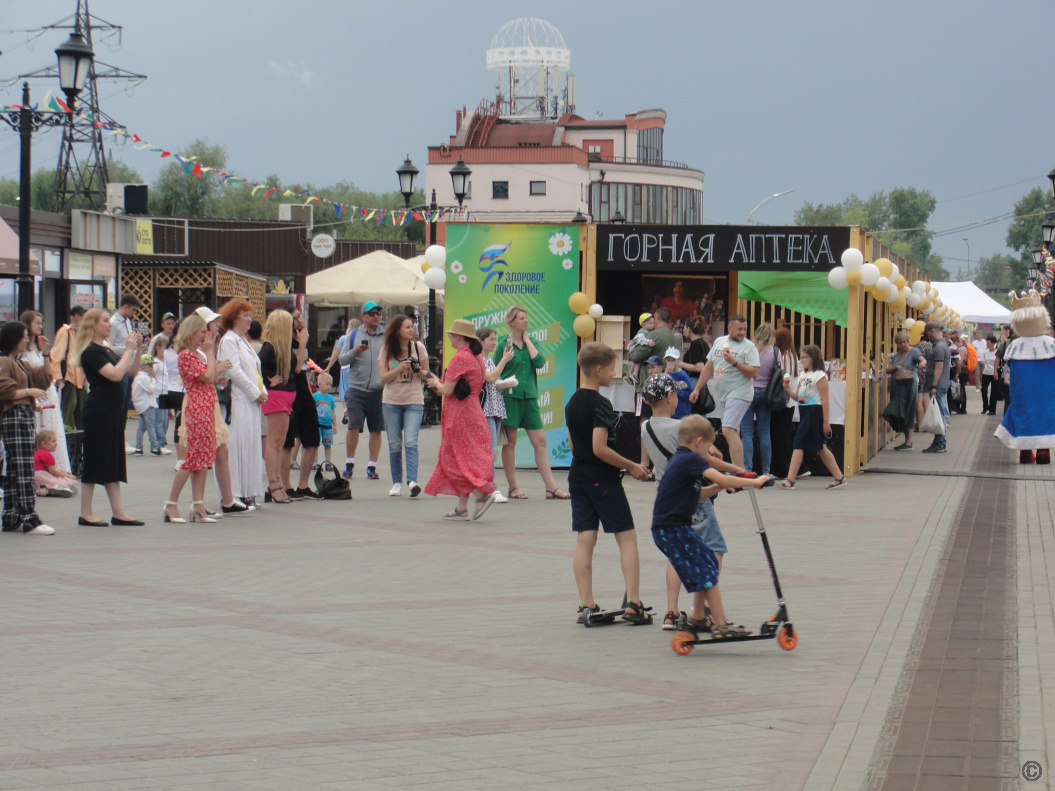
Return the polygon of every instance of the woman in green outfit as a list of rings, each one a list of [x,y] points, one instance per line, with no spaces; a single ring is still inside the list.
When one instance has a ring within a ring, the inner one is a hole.
[[[507,444],[502,447],[502,461],[511,499],[528,499],[517,486],[515,472],[517,429],[524,428],[533,447],[536,465],[546,488],[546,499],[569,499],[569,494],[557,488],[549,462],[545,435],[538,403],[537,370],[545,366],[545,359],[526,334],[529,322],[526,311],[522,306],[514,305],[506,311],[505,321],[510,330],[507,336],[499,340],[494,355],[496,363],[503,355],[508,344],[513,349],[513,358],[507,362],[504,371],[505,377],[516,376],[518,383],[516,387],[503,391],[507,415],[503,423]]]

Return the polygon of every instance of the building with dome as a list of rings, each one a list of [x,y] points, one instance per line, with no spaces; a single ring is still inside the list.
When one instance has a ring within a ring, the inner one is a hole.
[[[643,110],[612,119],[586,119],[576,114],[576,80],[570,70],[571,56],[561,33],[551,23],[535,18],[519,18],[506,23],[495,35],[486,56],[487,67],[496,77],[495,99],[481,101],[472,112],[464,107],[456,112],[455,132],[445,144],[429,147],[425,188],[435,189],[440,205],[456,205],[449,171],[460,158],[472,171],[464,205],[474,220],[485,222],[568,222],[579,214],[594,222],[626,221],[634,223],[695,224],[703,222],[703,171],[664,158],[663,134],[668,114],[660,109]]]

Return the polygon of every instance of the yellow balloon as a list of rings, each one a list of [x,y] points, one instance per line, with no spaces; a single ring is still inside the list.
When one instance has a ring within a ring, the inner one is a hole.
[[[873,294],[875,299],[880,302],[885,302],[887,298],[891,295],[892,291],[890,288],[888,288],[881,292],[877,290]]]
[[[874,295],[875,291],[875,286],[873,285],[868,285],[863,287],[864,292],[865,292],[869,294]]]
[[[421,270],[423,274],[428,271],[431,267],[429,263],[426,261],[422,261],[421,266]]]
[[[917,307],[920,312],[924,311],[931,306],[931,300],[928,298],[924,298]]]
[[[573,312],[580,315],[587,313],[591,303],[587,295],[582,292],[575,292],[570,296],[568,301],[569,307]],[[589,334],[593,334],[592,328]]]
[[[856,286],[860,284],[861,280],[861,272],[858,270],[847,270],[846,279],[849,286]]]
[[[881,276],[889,278],[893,272],[893,264],[888,258],[881,258],[874,262],[875,266],[879,268]]]
[[[904,297],[900,297],[892,303],[890,303],[890,308],[893,312],[898,313],[904,313],[906,306],[906,302]]]
[[[573,323],[573,330],[578,337],[583,338],[590,338],[595,334],[596,326],[595,320],[586,313],[577,316]]]
[[[906,286],[907,282],[904,276],[899,274],[895,281],[895,285],[898,290]]]

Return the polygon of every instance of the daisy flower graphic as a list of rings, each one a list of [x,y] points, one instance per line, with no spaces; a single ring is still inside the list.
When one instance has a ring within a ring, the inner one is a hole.
[[[552,254],[557,256],[566,255],[571,252],[573,245],[571,237],[565,233],[559,232],[551,235],[549,242],[549,248]]]
[[[463,274],[462,274],[458,277],[459,282],[463,284],[467,282],[467,275]]]
[[[459,261],[455,261],[450,265],[450,269],[452,273],[457,274],[462,272],[464,268],[463,264]]]
[[[573,266],[573,263],[571,259],[565,259],[562,263],[563,268],[566,270],[571,270]]]

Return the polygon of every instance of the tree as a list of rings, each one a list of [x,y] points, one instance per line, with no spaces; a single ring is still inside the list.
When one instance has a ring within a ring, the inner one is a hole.
[[[894,188],[889,194],[882,191],[874,193],[865,200],[853,193],[839,204],[804,204],[795,214],[796,224],[817,226],[834,225],[858,225],[873,235],[882,244],[909,261],[935,279],[946,279],[949,274],[943,265],[941,257],[932,253],[931,242],[932,233],[926,229],[926,225],[936,206],[936,201],[929,191],[910,188]]]
[[[1006,286],[1020,290],[1025,288],[1028,276],[1028,270],[1032,262],[1032,247],[1041,244],[1043,240],[1041,226],[1045,220],[1055,215],[1055,199],[1037,186],[1020,199],[1014,206],[1014,219],[1009,223],[1006,238],[1007,245],[1019,253],[1019,259],[1011,261],[1011,277]]]
[[[151,214],[192,217],[215,216],[217,198],[222,188],[219,180],[213,177],[198,178],[187,174],[186,169],[177,161],[165,167],[158,176],[150,192],[149,202]],[[180,157],[220,170],[225,169],[227,160],[226,150],[223,146],[210,144],[203,138],[194,141],[181,153]]]

